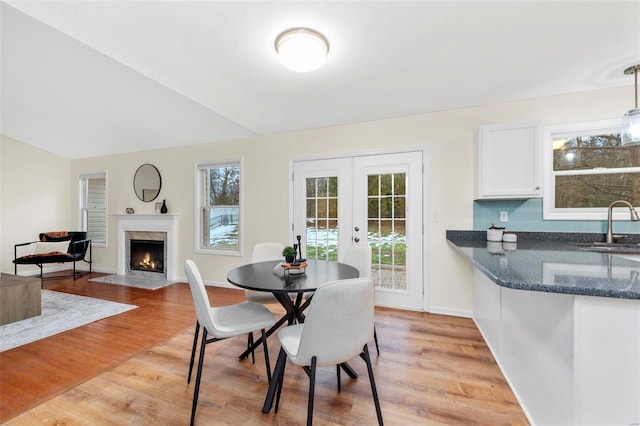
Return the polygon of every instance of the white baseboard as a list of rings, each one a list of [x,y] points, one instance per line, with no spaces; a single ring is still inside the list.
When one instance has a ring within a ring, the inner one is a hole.
[[[109,274],[110,275],[114,275],[116,274],[116,270],[115,269],[105,268],[100,268],[92,267],[92,272],[103,273]],[[85,271],[88,271],[88,268],[77,268],[77,269]]]
[[[204,281],[205,285],[209,286],[227,288],[242,290],[242,289],[227,282],[208,281]],[[186,282],[186,278],[185,277],[184,282]]]
[[[451,309],[447,308],[430,306],[429,313],[436,314],[468,318],[472,318],[472,313],[471,311]]]

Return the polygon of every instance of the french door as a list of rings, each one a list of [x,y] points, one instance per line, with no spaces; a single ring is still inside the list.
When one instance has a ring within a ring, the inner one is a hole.
[[[424,306],[423,233],[423,151],[413,151],[380,155],[366,155],[343,158],[297,161],[293,162],[293,235],[301,235],[305,258],[339,261],[345,248],[351,245],[367,245],[372,253],[372,266],[371,275],[376,287],[376,305],[405,309],[422,310]]]

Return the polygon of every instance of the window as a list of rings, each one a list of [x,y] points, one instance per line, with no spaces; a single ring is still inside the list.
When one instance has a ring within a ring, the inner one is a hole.
[[[107,202],[106,195],[106,174],[105,172],[90,174],[82,174],[79,178],[79,187],[80,191],[79,198],[80,218],[79,223],[82,230],[87,232],[87,238],[92,239],[92,246],[106,247],[107,243],[107,223],[106,206]]]
[[[599,220],[605,220],[607,207],[614,201],[621,199],[626,200],[635,206],[640,206],[640,146],[621,146],[619,120],[607,120],[567,125],[551,126],[545,128],[544,137],[547,172],[545,174],[544,219]]]
[[[197,163],[196,168],[196,180],[197,184],[196,207],[197,216],[196,221],[196,230],[197,252],[227,254],[240,254],[241,186],[241,165],[239,160],[230,161],[209,163]]]

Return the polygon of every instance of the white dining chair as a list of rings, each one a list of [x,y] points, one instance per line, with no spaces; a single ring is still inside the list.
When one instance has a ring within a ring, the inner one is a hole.
[[[252,250],[251,263],[255,263],[273,260],[283,260],[282,252],[284,248],[284,245],[280,243],[266,242],[268,243],[260,243],[255,245]],[[250,290],[245,290],[245,296],[248,301],[257,303],[268,304],[279,303],[273,294],[269,292],[265,292]]]
[[[200,346],[200,351],[192,407],[190,425],[194,424],[206,346],[217,341],[247,333],[251,333],[255,330],[261,330],[264,340],[264,349],[267,378],[271,382],[271,371],[265,334],[265,329],[275,324],[275,318],[272,312],[262,305],[257,303],[247,302],[219,307],[211,307],[209,299],[201,275],[197,266],[192,260],[185,260],[185,271],[193,299],[198,323],[203,328]]]
[[[319,287],[312,298],[304,323],[288,326],[278,332],[281,347],[270,388],[277,393],[275,410],[277,413],[283,384],[284,373],[287,357],[294,364],[302,367],[310,378],[307,417],[307,425],[312,425],[316,367],[340,365],[359,355],[366,363],[379,426],[383,424],[382,416],[367,344],[373,336],[374,320],[374,288],[369,277],[329,282]],[[270,408],[271,399],[266,405]]]
[[[360,278],[371,278],[372,258],[371,248],[365,245],[354,245],[347,248],[342,259],[342,263],[352,266],[358,269]],[[374,324],[374,338],[377,354],[379,355],[380,353],[376,329]]]
[[[261,243],[254,246],[252,252],[251,263],[282,259],[282,252],[285,246],[280,243]],[[279,303],[273,294],[269,292],[264,292],[249,290],[245,290],[245,297],[247,301],[262,304],[268,304]],[[196,322],[188,376],[188,383],[190,382],[197,348],[198,337],[200,329],[200,324]],[[253,350],[254,344],[254,337],[252,332],[247,335],[247,353],[251,353],[252,361],[255,364],[255,354]],[[278,322],[276,329],[286,322],[286,318],[281,318]],[[274,331],[269,331],[269,336]]]

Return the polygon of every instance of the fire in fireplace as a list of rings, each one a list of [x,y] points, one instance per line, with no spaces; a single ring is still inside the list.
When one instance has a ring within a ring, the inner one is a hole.
[[[143,271],[164,273],[164,241],[130,239],[130,249],[131,253],[130,260],[130,269]]]

